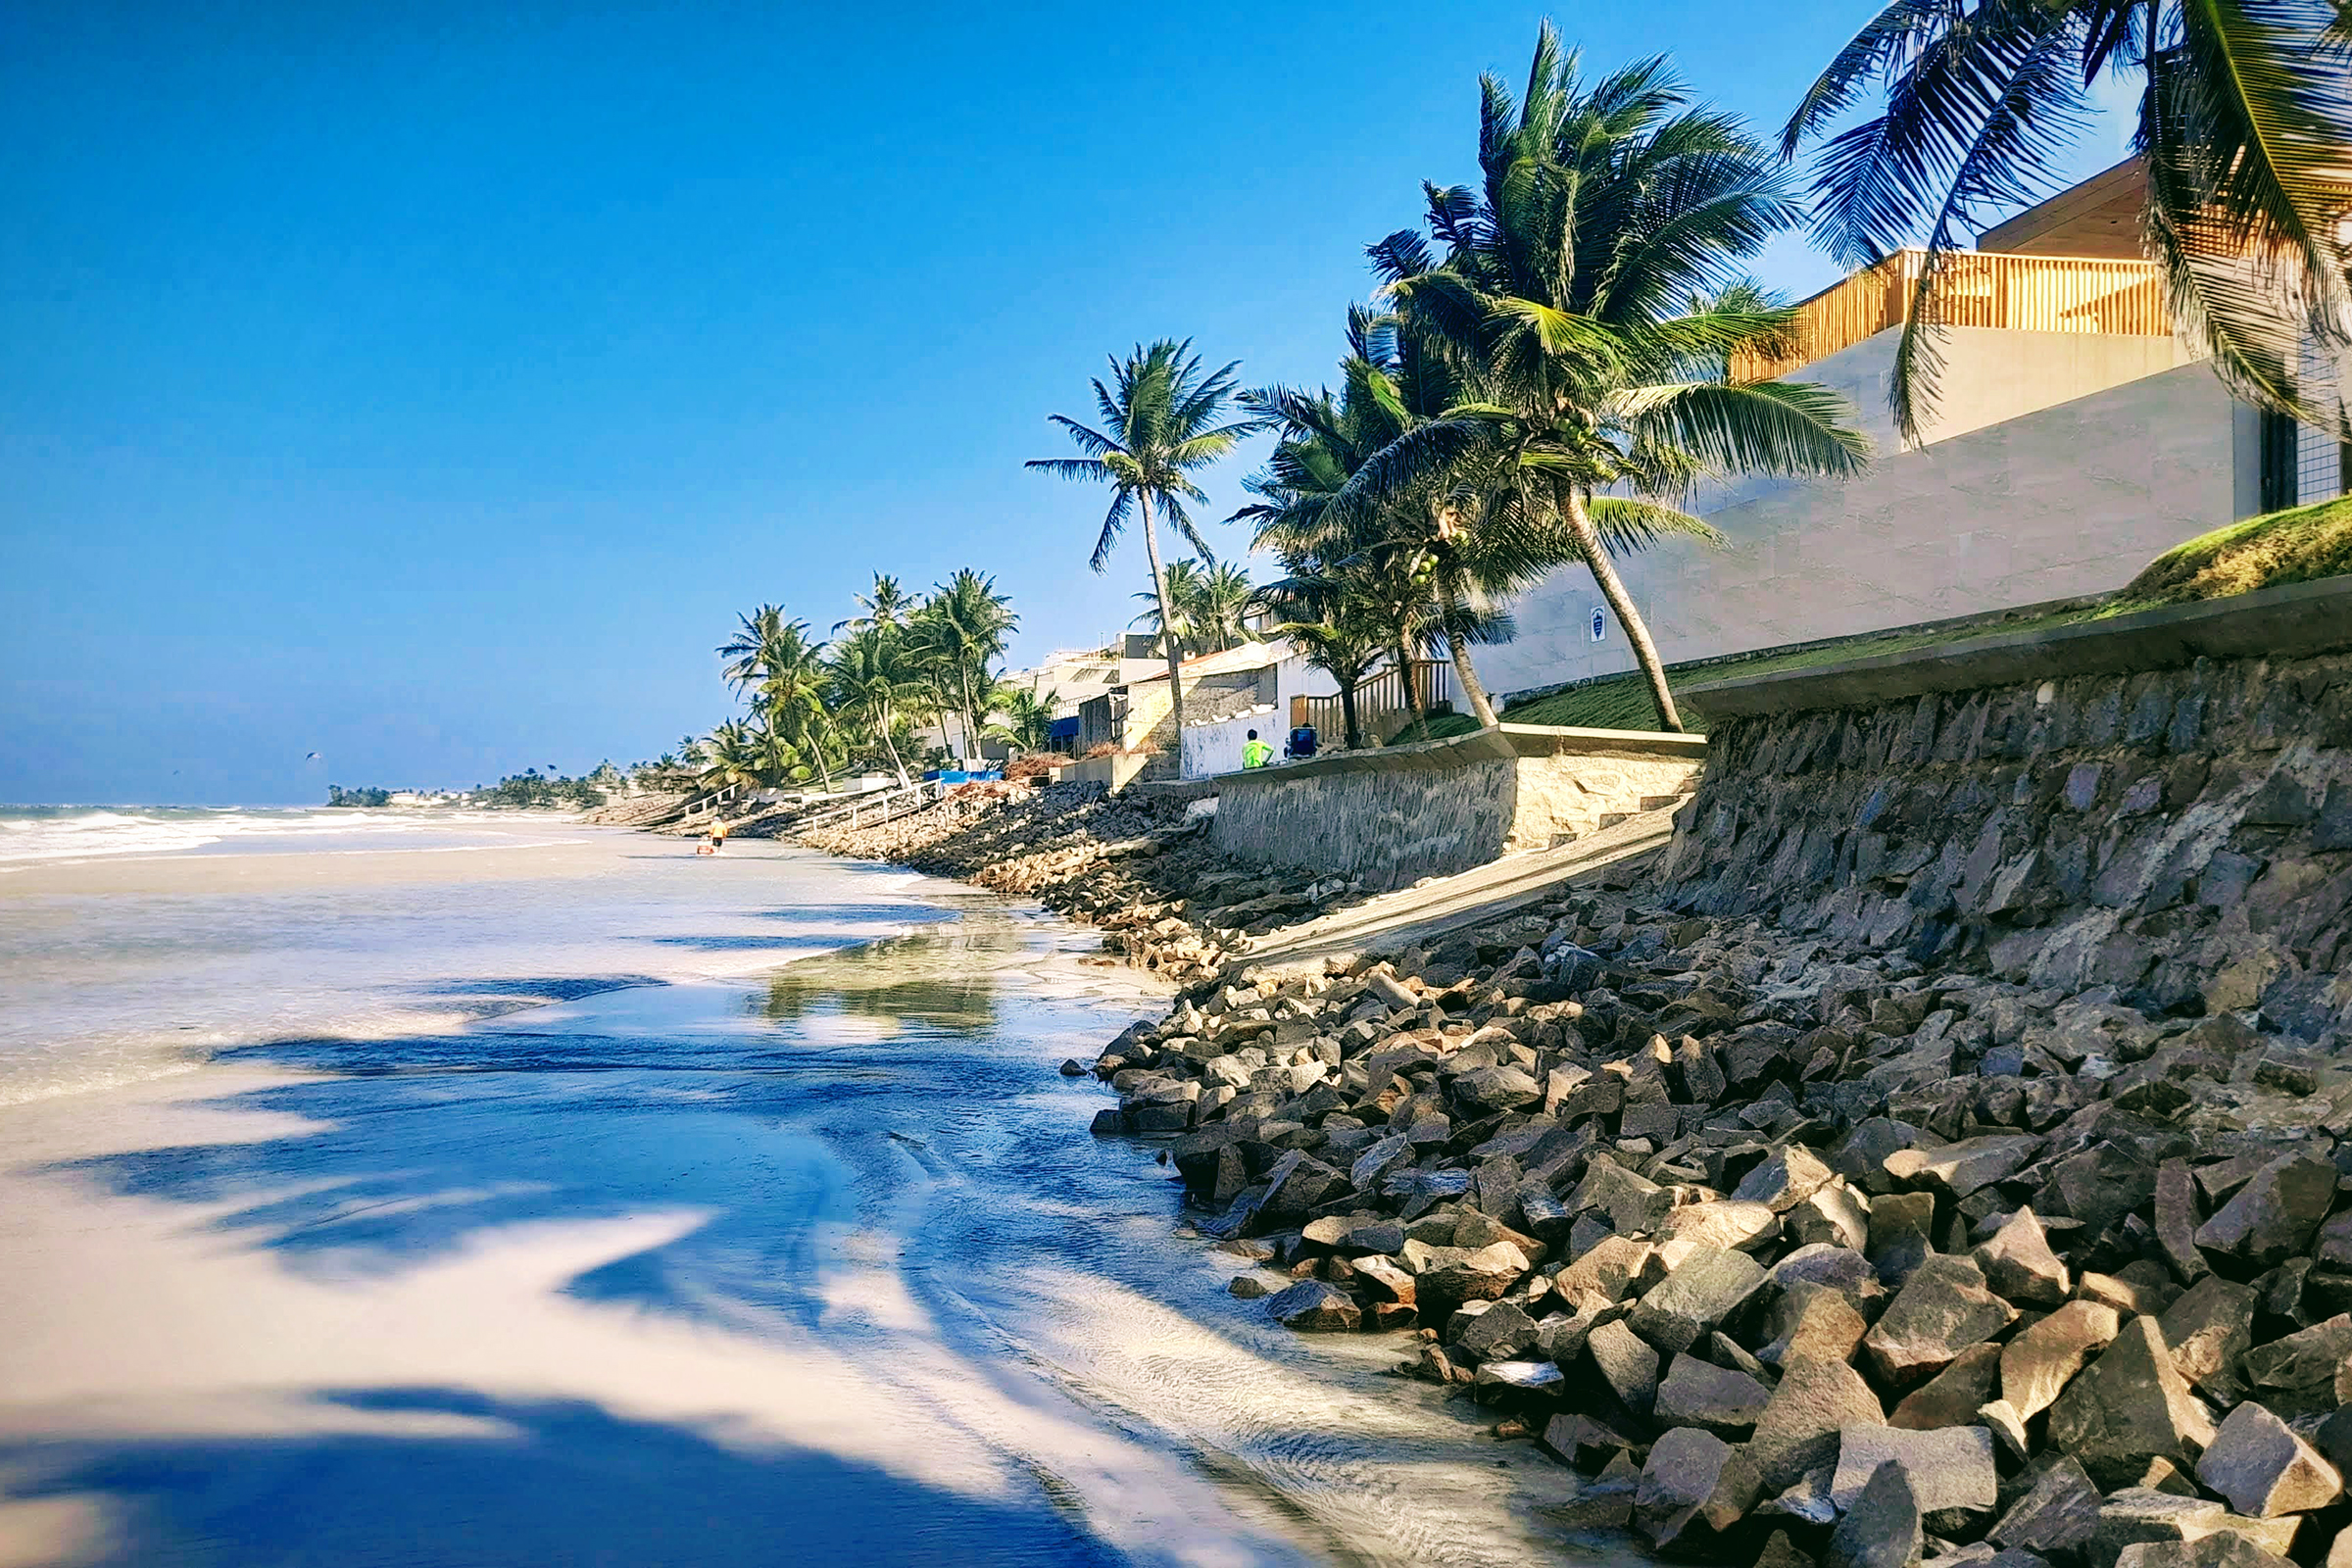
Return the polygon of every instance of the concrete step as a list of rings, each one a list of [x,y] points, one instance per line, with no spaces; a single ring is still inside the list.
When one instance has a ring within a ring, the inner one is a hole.
[[[1601,812],[1598,817],[1598,826],[1602,829],[1613,827],[1627,820],[1637,813],[1624,811]],[[1644,809],[1653,808],[1645,806]]]
[[[1645,811],[1664,809],[1678,805],[1685,797],[1680,793],[1661,796],[1645,796],[1641,799],[1640,809]]]

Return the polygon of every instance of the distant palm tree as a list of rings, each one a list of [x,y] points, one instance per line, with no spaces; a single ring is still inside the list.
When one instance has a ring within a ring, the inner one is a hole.
[[[738,632],[717,651],[731,662],[724,667],[727,678],[741,690],[750,690],[766,730],[791,744],[799,755],[812,762],[825,787],[830,790],[830,752],[836,741],[827,702],[823,645],[808,640],[807,622],[787,619],[779,606],[763,605],[741,617]]]
[[[899,626],[876,618],[834,644],[827,666],[841,717],[862,726],[879,745],[902,785],[909,782],[907,770],[895,739],[906,710],[920,704],[927,689],[919,663]]]
[[[1641,62],[1589,86],[1548,24],[1542,28],[1523,99],[1491,75],[1483,79],[1480,187],[1428,188],[1429,223],[1442,255],[1416,230],[1400,231],[1372,248],[1396,317],[1395,386],[1426,358],[1454,384],[1451,406],[1428,411],[1352,475],[1332,506],[1344,514],[1410,520],[1407,561],[1432,570],[1467,696],[1482,725],[1495,718],[1461,651],[1471,595],[1501,596],[1575,559],[1590,568],[1648,678],[1663,728],[1682,728],[1654,642],[1609,558],[1670,532],[1714,534],[1677,505],[1700,476],[1753,473],[1850,475],[1867,464],[1869,446],[1842,396],[1816,384],[1735,381],[1728,361],[1740,349],[1785,341],[1793,313],[1765,301],[1740,275],[1740,266],[1799,212],[1779,166],[1733,116],[1690,105],[1690,93],[1659,60]]]
[[[1004,715],[1004,736],[1025,751],[1043,750],[1049,743],[1058,702],[1058,692],[1013,687],[1001,691],[996,709]]]
[[[861,630],[870,627],[898,627],[903,625],[915,607],[916,599],[905,590],[896,576],[876,572],[870,594],[854,597],[862,613],[835,624],[832,632],[837,636],[846,630]]]
[[[994,578],[966,567],[936,587],[909,621],[910,644],[929,667],[945,707],[958,715],[966,756],[974,753],[986,714],[984,699],[995,685],[995,662],[1001,659],[1020,617],[1010,610],[1008,597],[996,592]]]
[[[1166,340],[1137,347],[1125,361],[1111,360],[1111,382],[1092,381],[1101,425],[1099,429],[1059,414],[1049,416],[1083,452],[1080,458],[1030,461],[1028,467],[1071,479],[1110,484],[1114,494],[1089,562],[1101,573],[1129,516],[1139,514],[1162,627],[1177,628],[1181,619],[1168,592],[1156,532],[1154,512],[1165,515],[1203,560],[1215,559],[1186,507],[1206,499],[1191,476],[1228,456],[1239,441],[1258,427],[1255,419],[1227,417],[1235,394],[1238,361],[1212,372],[1204,369],[1189,343]],[[1173,722],[1181,735],[1185,719],[1178,639],[1165,636]]]
[[[1817,235],[1841,261],[1861,266],[1925,235],[1927,252],[1895,361],[1890,399],[1904,436],[1915,440],[1938,371],[1936,290],[1946,261],[1988,217],[2058,188],[2068,156],[2091,130],[2092,86],[2108,74],[2140,78],[2132,141],[2149,175],[2142,243],[2164,270],[2177,321],[2236,393],[2259,406],[2328,426],[2342,423],[2342,410],[2315,410],[2295,385],[2307,335],[2332,357],[2352,340],[2345,220],[2352,205],[2352,85],[2345,49],[2352,11],[2325,0],[1893,0],[1864,25],[1816,80],[1782,133],[1782,151],[1790,157],[1865,98],[1883,97],[1883,112],[1828,140],[1816,168]]]

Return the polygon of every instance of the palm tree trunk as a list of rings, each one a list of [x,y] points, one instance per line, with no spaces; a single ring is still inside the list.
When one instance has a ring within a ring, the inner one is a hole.
[[[1184,704],[1181,686],[1181,645],[1174,632],[1178,622],[1169,597],[1156,537],[1155,525],[1149,494],[1138,491],[1143,530],[1155,595],[1158,601],[1171,689],[1171,711],[1175,734],[1174,751],[1180,763],[1184,711]]]
[[[1457,679],[1481,728],[1496,726],[1499,720],[1474,669],[1466,641],[1450,629],[1458,624],[1458,606],[1454,591],[1441,582],[1438,593],[1447,628],[1446,641]]]
[[[1407,707],[1425,739],[1428,731],[1428,717],[1421,700],[1415,663],[1408,641],[1400,638],[1394,652],[1401,674]]]
[[[1343,713],[1344,745],[1348,750],[1360,749],[1362,744],[1356,700],[1356,679],[1340,682],[1339,691]]]
[[[1565,511],[1570,529],[1605,600],[1630,641],[1640,665],[1649,684],[1663,732],[1681,733],[1684,729],[1659,655],[1644,623],[1601,545],[1579,490],[1569,489]]]
[[[890,759],[899,783],[903,789],[911,783],[903,760],[897,751],[892,733],[891,714],[886,705],[879,713],[879,725],[887,754]]]

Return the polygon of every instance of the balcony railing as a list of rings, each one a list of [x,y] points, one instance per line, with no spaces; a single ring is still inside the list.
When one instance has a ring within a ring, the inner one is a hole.
[[[1944,325],[2029,331],[2165,336],[2173,325],[2160,270],[2154,263],[1963,251],[1946,256],[1935,286],[1936,317]],[[1759,380],[1780,377],[1906,320],[1927,256],[1922,249],[1904,249],[1801,303],[1791,337],[1781,353],[1741,352],[1731,366],[1736,380]]]
[[[1370,676],[1357,687],[1356,704],[1359,723],[1370,736],[1385,736],[1408,721],[1413,708],[1399,671],[1393,663]],[[1309,724],[1316,728],[1326,746],[1337,747],[1345,742],[1344,710],[1339,696],[1300,696],[1292,698],[1291,725]],[[1452,697],[1451,663],[1442,661],[1416,661],[1413,666],[1421,710],[1427,711],[1451,703]]]

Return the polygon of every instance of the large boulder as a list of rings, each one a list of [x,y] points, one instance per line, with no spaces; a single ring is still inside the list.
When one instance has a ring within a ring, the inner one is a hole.
[[[2019,1313],[1986,1287],[1983,1272],[1972,1259],[1933,1253],[1917,1266],[1864,1342],[1865,1349],[1880,1377],[1892,1387],[1907,1388],[1935,1375],[1968,1347],[1984,1342],[2007,1327]]]
[[[2045,1232],[2029,1205],[2020,1209],[1972,1253],[1991,1290],[2010,1301],[2040,1306],[2056,1306],[2065,1301],[2071,1288],[2070,1271],[2049,1246]]]
[[[2259,1294],[2250,1287],[2208,1274],[2190,1287],[2160,1315],[2160,1329],[2179,1369],[2191,1384],[2222,1402],[2233,1402],[2243,1390],[2238,1364],[2251,1344]]]
[[[1901,1182],[1928,1186],[1957,1200],[2019,1171],[2039,1152],[2047,1140],[2033,1136],[1994,1135],[1970,1139],[1933,1149],[1904,1148],[1886,1155],[1882,1163],[1886,1173]]]
[[[2324,1508],[2335,1502],[2343,1494],[2342,1475],[2306,1441],[2263,1405],[2250,1400],[2237,1405],[2222,1423],[2195,1468],[2199,1480],[2242,1514],[2264,1518]]]
[[[1606,1322],[1592,1330],[1584,1348],[1604,1382],[1627,1408],[1644,1416],[1651,1412],[1658,1385],[1659,1354],[1621,1320]]]
[[[2271,1267],[2309,1250],[2318,1230],[2333,1204],[2338,1174],[2332,1161],[2309,1152],[2285,1154],[2263,1167],[2195,1233],[2196,1244],[2205,1250],[2236,1257],[2255,1267]]]
[[[2107,1348],[2120,1332],[2119,1314],[2110,1306],[2086,1300],[2072,1300],[2020,1332],[2000,1350],[2002,1396],[2023,1420],[2052,1405],[2089,1358]]]
[[[1749,1435],[1770,1396],[1770,1390],[1750,1375],[1712,1364],[1687,1353],[1677,1353],[1655,1391],[1654,1417],[1662,1427],[1696,1427],[1727,1439],[1737,1440]]]
[[[1851,1509],[1881,1465],[1891,1461],[1903,1467],[1922,1514],[1955,1510],[1988,1513],[1997,1504],[1998,1481],[1989,1434],[1984,1427],[1949,1427],[1935,1431],[1911,1431],[1885,1425],[1856,1425],[1841,1432],[1839,1453],[1832,1484],[1831,1498],[1841,1510]]]
[[[1903,1466],[1891,1460],[1881,1464],[1833,1531],[1823,1557],[1824,1568],[1917,1568],[1926,1543],[1921,1509]]]
[[[2215,1434],[2209,1419],[2175,1364],[2154,1318],[2142,1315],[2126,1324],[2112,1345],[2084,1371],[2075,1378],[2051,1407],[2047,1429],[2050,1442],[2075,1457],[2102,1487],[2129,1487],[2144,1474],[2150,1461],[2161,1457],[2183,1469],[2192,1468]]]
[[[1329,1332],[1353,1331],[1361,1325],[1361,1311],[1352,1298],[1339,1288],[1318,1280],[1302,1280],[1272,1296],[1267,1302],[1268,1312],[1278,1321],[1295,1330],[1304,1332]]]
[[[1795,1485],[1811,1470],[1834,1462],[1839,1449],[1841,1432],[1847,1427],[1885,1421],[1885,1407],[1858,1371],[1842,1361],[1800,1361],[1788,1367],[1758,1419],[1747,1448],[1763,1487],[1777,1492]]]
[[[1731,1196],[1736,1200],[1761,1202],[1777,1213],[1786,1213],[1830,1183],[1836,1175],[1826,1163],[1801,1144],[1791,1144],[1772,1153],[1747,1172]]]
[[[2095,1531],[2102,1500],[2099,1491],[2077,1461],[2062,1454],[2044,1468],[2032,1486],[1992,1527],[1987,1537],[1997,1547],[2023,1549],[2047,1556],[2076,1551],[2089,1541]]]
[[[1660,1284],[1643,1296],[1631,1316],[1631,1327],[1645,1340],[1668,1351],[1684,1351],[1742,1305],[1766,1282],[1766,1270],[1746,1254],[1726,1249],[1701,1247],[1695,1250]]]
[[[1903,1397],[1888,1417],[1888,1424],[1902,1429],[1927,1430],[1966,1424],[1976,1419],[1976,1412],[1992,1398],[1998,1377],[2002,1347],[1986,1342],[1963,1349],[1941,1372]]]

